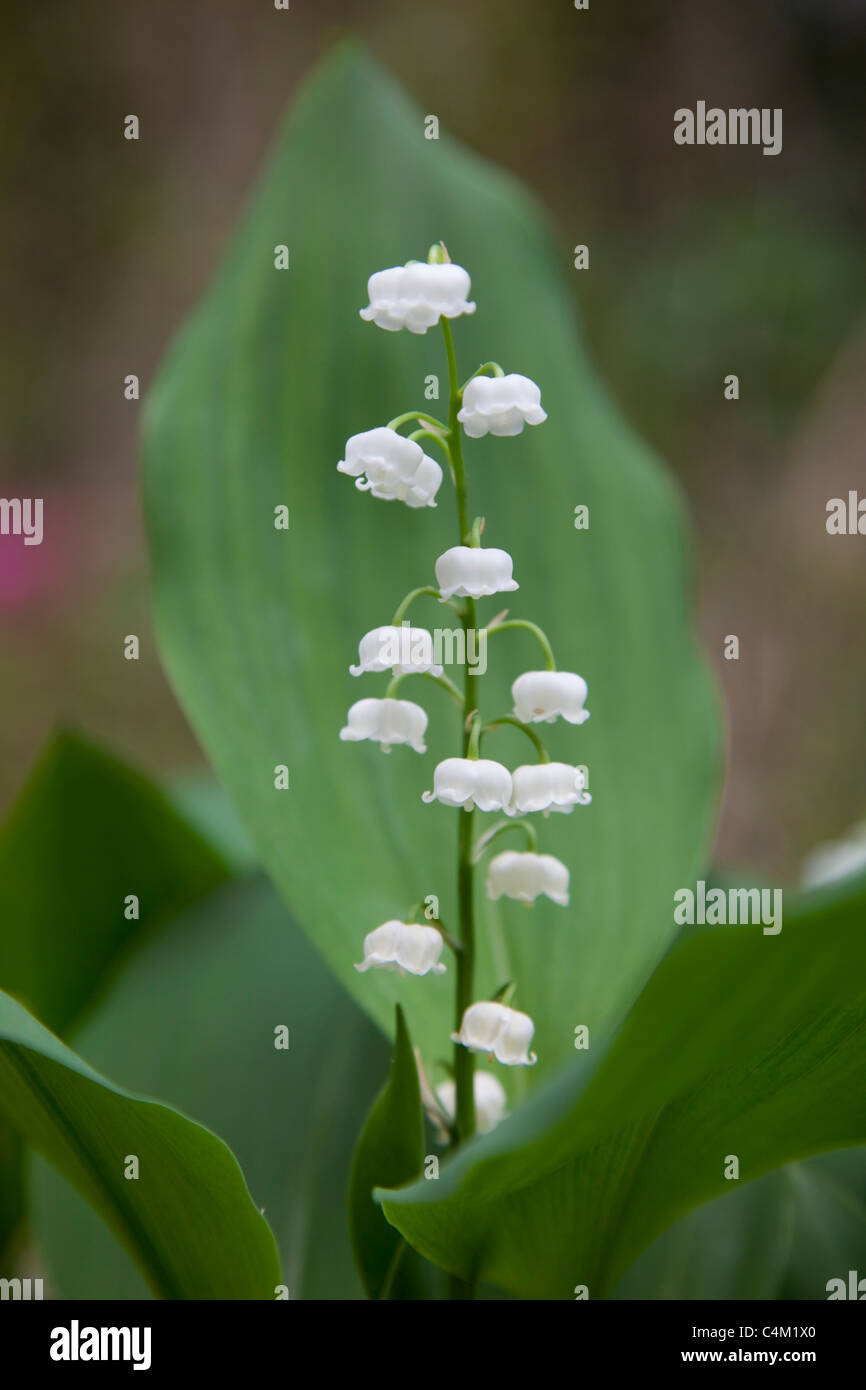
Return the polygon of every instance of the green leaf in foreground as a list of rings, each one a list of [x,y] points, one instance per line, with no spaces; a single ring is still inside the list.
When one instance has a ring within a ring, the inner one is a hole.
[[[374,1187],[396,1187],[418,1176],[424,1159],[424,1126],[417,1067],[402,1008],[397,1006],[395,1044],[390,1077],[373,1106],[361,1132],[355,1154],[350,1181],[350,1224],[353,1248],[366,1291],[372,1299],[386,1297],[405,1246],[399,1234],[385,1221],[381,1209],[373,1200]]]
[[[403,692],[429,709],[428,755],[339,742],[350,702],[384,692],[385,680],[347,675],[362,634],[389,619],[409,588],[432,581],[435,557],[455,540],[454,499],[443,486],[437,510],[422,513],[362,496],[336,468],[347,438],[409,408],[425,409],[424,378],[444,374],[441,335],[386,334],[359,319],[370,272],[420,256],[441,237],[472,276],[477,313],[453,326],[463,374],[492,357],[541,383],[548,421],[515,440],[480,440],[467,447],[471,509],[486,516],[485,540],[512,553],[519,587],[511,614],[536,618],[549,632],[561,667],[578,671],[589,681],[591,719],[584,729],[550,728],[550,756],[588,765],[593,806],[543,823],[543,847],[572,868],[572,906],[488,904],[479,882],[477,995],[486,998],[506,979],[518,981],[520,1006],[535,1019],[539,1066],[505,1081],[535,1087],[573,1052],[574,1026],[607,1026],[634,995],[673,936],[672,893],[703,870],[717,803],[719,734],[717,706],[692,633],[691,574],[680,500],[671,482],[613,409],[586,357],[572,304],[569,240],[555,242],[535,203],[510,179],[448,138],[427,142],[421,110],[363,52],[341,46],[302,92],[214,281],[160,370],[145,409],[146,507],[153,566],[155,619],[162,655],[184,708],[293,916],[364,1009],[388,1032],[400,1001],[428,1066],[447,1049],[453,1003],[449,978],[416,980],[354,971],[364,933],[435,892],[446,924],[455,920],[454,811],[421,803],[436,762],[456,750],[460,718],[442,692],[421,682]],[[481,699],[491,717],[511,709],[510,682],[539,661],[531,638],[518,630],[490,639]],[[519,731],[505,728],[490,739],[490,755],[512,766],[527,756]],[[449,612],[427,598],[411,614],[424,627],[445,624]],[[274,246],[289,245],[291,269],[274,269]],[[274,768],[288,765],[290,789],[275,791]],[[274,529],[274,508],[290,508],[290,530]],[[574,528],[576,505],[590,508],[589,530]],[[495,597],[481,611],[488,620],[502,607]]]
[[[215,1135],[169,1107],[125,1092],[100,1076],[36,1021],[18,1002],[0,992],[0,1113],[60,1169],[122,1238],[159,1296],[175,1299],[272,1299],[281,1274],[272,1234],[251,1199],[235,1157]],[[129,1180],[124,1173],[132,1155],[138,1160],[138,1180]]]
[[[167,1101],[220,1135],[235,1154],[276,1239],[291,1300],[348,1300],[364,1296],[349,1241],[347,1191],[355,1139],[388,1070],[390,1046],[334,978],[263,875],[229,884],[160,931],[123,964],[101,1004],[75,1036],[75,1045],[96,1067],[121,1077],[129,1088]],[[148,1293],[125,1251],[56,1171],[40,1160],[30,1176],[34,1233],[49,1280],[59,1296],[80,1299],[137,1299]],[[287,1027],[289,1049],[277,1048],[275,1029]]]
[[[172,807],[152,781],[72,732],[61,732],[49,743],[0,829],[0,988],[17,997],[50,1028],[62,1034],[88,1009],[120,959],[153,930],[227,878],[227,863]],[[22,1140],[0,1120],[0,1252],[23,1216]],[[130,917],[125,909],[130,894],[138,898],[138,917]]]
[[[862,1085],[866,1054],[866,955],[862,948],[866,896],[861,885],[854,896],[822,903],[785,924],[780,936],[764,936],[759,928],[739,927],[709,931],[672,951],[653,976],[605,1057],[578,1065],[444,1169],[437,1184],[417,1183],[399,1192],[380,1192],[389,1221],[426,1257],[461,1276],[481,1275],[524,1297],[571,1298],[576,1285],[588,1285],[590,1297],[606,1297],[641,1250],[671,1223],[698,1205],[731,1189],[723,1174],[728,1156],[737,1155],[742,1183],[799,1158],[866,1142],[866,1094]]]
[[[866,1150],[857,1147],[789,1165],[744,1186],[729,1184],[733,1191],[694,1210],[663,1233],[633,1264],[615,1290],[616,1299],[704,1300],[715,1299],[826,1299],[830,1279],[846,1277],[848,1269],[866,1270]]]

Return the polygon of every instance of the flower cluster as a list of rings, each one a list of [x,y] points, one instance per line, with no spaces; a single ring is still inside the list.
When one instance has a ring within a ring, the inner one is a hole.
[[[562,721],[577,726],[588,720],[586,681],[576,673],[557,670],[549,640],[536,624],[501,613],[485,626],[486,637],[518,627],[532,632],[544,654],[544,669],[524,671],[512,682],[512,710],[484,724],[479,711],[475,676],[467,669],[462,693],[436,661],[432,632],[410,625],[404,614],[424,594],[452,607],[468,633],[476,627],[476,601],[518,589],[511,555],[503,549],[482,545],[483,518],[469,522],[461,433],[469,438],[514,436],[547,420],[538,386],[526,376],[505,372],[496,362],[485,363],[460,387],[449,321],[475,312],[468,272],[451,262],[442,244],[431,249],[427,264],[415,262],[377,272],[368,279],[369,304],[360,316],[387,330],[422,334],[441,324],[447,353],[450,388],[448,421],[414,410],[348,439],[338,469],[375,498],[401,501],[411,508],[435,507],[444,468],[422,448],[422,439],[440,452],[456,488],[459,540],[434,561],[435,584],[411,590],[389,623],[370,630],[360,639],[358,663],[349,667],[353,676],[388,672],[390,678],[383,698],[362,698],[350,707],[341,740],[374,740],[385,752],[402,743],[423,755],[429,716],[421,706],[396,694],[405,678],[420,675],[442,686],[461,707],[463,728],[461,752],[438,763],[422,800],[460,809],[458,878],[462,885],[457,933],[452,937],[440,920],[391,919],[368,933],[358,970],[385,969],[418,976],[445,972],[440,956],[446,944],[454,950],[457,1000],[454,1075],[432,1092],[424,1081],[425,1103],[440,1130],[454,1143],[493,1127],[505,1113],[505,1092],[493,1073],[473,1071],[473,1054],[482,1053],[506,1066],[532,1066],[537,1059],[531,1047],[535,1027],[530,1016],[511,1006],[513,982],[489,999],[473,1000],[474,869],[493,842],[509,831],[520,830],[527,848],[497,852],[488,864],[487,893],[492,901],[506,897],[529,905],[542,895],[563,908],[569,901],[569,868],[551,854],[539,853],[535,828],[525,815],[571,812],[591,801],[584,767],[550,760],[536,726]],[[522,730],[534,746],[537,760],[512,768],[481,755],[481,741],[508,724]],[[473,812],[506,817],[472,843]]]

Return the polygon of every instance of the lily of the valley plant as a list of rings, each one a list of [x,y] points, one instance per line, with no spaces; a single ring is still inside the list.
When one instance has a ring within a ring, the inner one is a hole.
[[[442,243],[432,248],[427,260],[373,273],[368,282],[369,303],[360,316],[387,330],[420,333],[441,324],[449,376],[449,409],[447,422],[413,409],[349,439],[339,468],[376,499],[401,501],[411,508],[436,508],[444,468],[424,451],[422,440],[442,456],[456,492],[457,541],[434,560],[435,583],[410,589],[389,621],[360,639],[358,664],[350,667],[352,676],[391,675],[382,697],[363,697],[350,708],[341,739],[377,741],[385,752],[402,743],[423,755],[429,715],[418,703],[397,696],[404,680],[417,675],[442,686],[462,710],[461,748],[436,766],[424,803],[437,801],[457,811],[457,921],[452,932],[440,921],[416,922],[420,906],[369,931],[359,971],[382,968],[420,976],[447,970],[440,958],[446,949],[454,955],[454,1074],[433,1092],[424,1080],[423,1095],[440,1132],[454,1146],[495,1125],[504,1113],[505,1094],[493,1072],[473,1073],[476,1052],[504,1066],[533,1066],[533,1019],[511,1005],[519,980],[487,998],[475,974],[475,869],[492,845],[508,832],[521,834],[524,848],[499,851],[488,864],[487,893],[491,899],[507,897],[529,904],[542,894],[563,907],[568,904],[569,870],[559,859],[539,851],[536,831],[527,814],[569,813],[590,800],[582,767],[551,761],[535,726],[561,719],[578,726],[588,718],[586,684],[579,674],[557,671],[551,644],[538,624],[501,612],[484,626],[488,636],[516,628],[529,629],[541,646],[545,668],[519,674],[512,685],[513,710],[482,715],[481,677],[467,664],[461,691],[436,663],[432,632],[409,625],[406,614],[418,598],[431,597],[455,611],[468,635],[478,633],[477,601],[517,590],[510,553],[482,543],[484,518],[470,519],[462,434],[474,440],[486,434],[514,436],[545,421],[539,386],[523,375],[507,373],[495,362],[484,363],[460,386],[450,320],[475,312],[467,270],[452,264]],[[536,761],[511,769],[481,753],[482,745],[502,726],[517,726],[531,742]],[[506,817],[476,834],[476,813]]]

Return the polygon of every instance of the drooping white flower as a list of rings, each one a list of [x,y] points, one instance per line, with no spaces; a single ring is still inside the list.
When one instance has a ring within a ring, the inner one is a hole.
[[[531,379],[519,374],[508,374],[501,377],[475,376],[468,382],[463,392],[462,405],[457,417],[469,438],[479,438],[489,433],[498,436],[513,436],[522,432],[524,424],[538,425],[548,418],[540,403],[540,389]]]
[[[353,435],[346,443],[346,457],[337,464],[338,471],[354,477],[359,490],[371,492],[374,497],[386,500],[401,500],[411,507],[435,506],[435,498],[442,481],[442,469],[436,461],[425,454],[418,442],[407,438],[386,426]]]
[[[576,673],[557,671],[531,671],[522,674],[513,682],[511,690],[514,703],[514,715],[524,723],[553,722],[560,716],[572,724],[583,724],[590,716],[589,712],[583,708],[587,695],[587,683]]]
[[[492,1073],[484,1071],[475,1071],[473,1085],[475,1107],[476,1131],[481,1134],[489,1132],[501,1121],[505,1114],[507,1099],[505,1091],[499,1079]],[[448,1118],[453,1121],[456,1111],[456,1083],[449,1078],[436,1087],[436,1096],[442,1109]]]
[[[365,698],[354,703],[348,711],[347,724],[340,732],[340,739],[344,741],[356,741],[369,740],[379,742],[384,752],[388,752],[393,744],[407,744],[420,754],[425,752],[424,736],[429,718],[424,709],[412,701],[388,698]]]
[[[493,901],[503,896],[531,904],[542,893],[559,905],[567,906],[569,901],[569,871],[566,865],[552,855],[529,852],[505,851],[494,857],[488,866],[487,895]]]
[[[512,781],[509,771],[501,764],[492,760],[452,757],[439,762],[434,772],[434,790],[422,793],[422,800],[427,803],[437,800],[444,804],[470,810],[474,807],[483,812],[506,810],[511,801]]]
[[[364,940],[364,960],[354,967],[362,974],[372,968],[380,968],[420,976],[430,973],[440,974],[445,972],[446,966],[438,962],[444,942],[441,933],[433,927],[417,924],[407,924],[397,920],[390,920],[367,934]]]
[[[406,265],[383,270],[370,275],[367,287],[370,304],[359,312],[362,318],[390,331],[408,328],[411,333],[422,334],[437,324],[440,316],[450,319],[475,312],[476,305],[468,300],[471,284],[469,275],[465,269],[452,263],[436,264],[412,262]]]
[[[433,638],[429,631],[405,623],[399,627],[387,625],[372,629],[362,638],[359,647],[359,664],[350,666],[349,671],[354,677],[366,672],[381,672],[391,669],[398,674],[429,672],[437,677],[443,675],[443,667],[434,662]]]
[[[528,1051],[534,1032],[534,1022],[526,1014],[494,1001],[483,1001],[469,1006],[464,1012],[459,1033],[452,1033],[452,1041],[462,1044],[472,1051],[491,1054],[503,1065],[533,1065],[537,1059],[535,1054]]]
[[[592,796],[585,790],[586,778],[581,768],[558,762],[522,765],[512,772],[513,793],[511,803],[507,810],[509,815],[540,811],[546,812],[553,811],[570,813],[576,804],[589,804]]]
[[[474,547],[460,545],[447,549],[436,561],[435,571],[442,601],[454,596],[478,598],[502,592],[514,591],[519,588],[512,575],[513,565],[512,557],[503,549]]]

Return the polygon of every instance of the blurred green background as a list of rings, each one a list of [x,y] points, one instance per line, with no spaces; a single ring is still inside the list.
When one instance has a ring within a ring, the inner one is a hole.
[[[0,348],[0,493],[46,498],[46,538],[39,548],[0,540],[0,808],[5,807],[58,718],[106,740],[156,773],[194,766],[201,756],[161,674],[152,638],[137,479],[139,404],[123,400],[123,377],[138,373],[144,392],[175,329],[205,288],[295,86],[338,33],[355,31],[452,134],[521,177],[553,211],[566,265],[576,243],[590,246],[590,270],[572,273],[595,361],[632,422],[669,461],[690,499],[699,556],[698,623],[729,710],[729,765],[717,860],[788,877],[814,842],[842,834],[866,809],[866,646],[858,640],[866,615],[861,538],[826,536],[826,500],[866,486],[866,266],[864,262],[866,5],[860,0],[739,0],[722,7],[686,0],[638,0],[576,12],[569,0],[534,5],[441,0],[434,6],[293,1],[287,13],[262,0],[45,1],[37,8],[15,0],[0,11],[2,66],[0,281],[5,323]],[[696,103],[784,108],[784,151],[772,159],[756,148],[682,148],[673,143],[673,109]],[[138,143],[123,139],[123,117],[134,112],[142,124]],[[125,634],[141,636],[141,661],[123,660]],[[740,662],[723,660],[724,637],[740,636]],[[724,376],[739,375],[740,400],[723,399]]]

